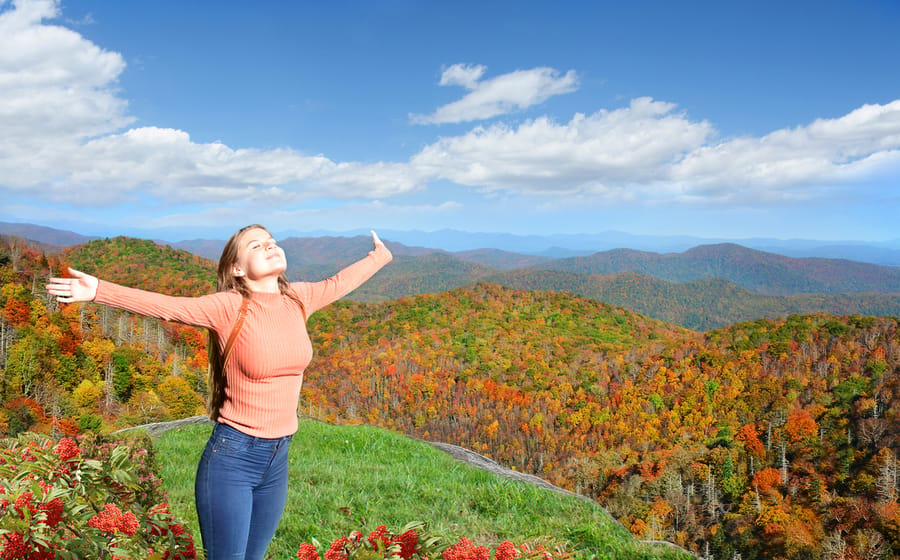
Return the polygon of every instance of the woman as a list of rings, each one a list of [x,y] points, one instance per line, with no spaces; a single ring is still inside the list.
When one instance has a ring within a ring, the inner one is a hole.
[[[369,254],[325,281],[289,283],[285,275],[286,263],[284,252],[264,227],[255,224],[239,230],[228,241],[219,260],[217,293],[194,298],[175,297],[119,286],[70,268],[70,278],[51,278],[46,289],[62,303],[92,301],[144,315],[210,329],[210,416],[216,423],[199,462],[195,485],[195,496],[202,540],[208,560],[262,560],[283,513],[287,492],[287,453],[289,442],[298,425],[296,413],[304,371],[313,354],[305,322],[311,314],[357,288],[393,258],[391,254],[373,230],[374,249]]]

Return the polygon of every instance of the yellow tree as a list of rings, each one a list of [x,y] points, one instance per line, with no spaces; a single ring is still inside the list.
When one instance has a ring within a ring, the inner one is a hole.
[[[158,395],[167,408],[170,417],[176,419],[190,417],[204,412],[204,403],[201,397],[193,391],[189,384],[184,378],[173,376],[168,376],[161,383],[158,390]]]

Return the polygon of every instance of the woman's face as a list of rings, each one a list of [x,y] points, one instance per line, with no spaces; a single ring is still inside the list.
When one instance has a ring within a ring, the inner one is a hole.
[[[284,251],[278,245],[269,232],[260,228],[253,228],[243,233],[238,242],[238,259],[233,268],[233,275],[242,276],[249,280],[253,281],[272,276],[276,277],[285,272],[287,266]]]

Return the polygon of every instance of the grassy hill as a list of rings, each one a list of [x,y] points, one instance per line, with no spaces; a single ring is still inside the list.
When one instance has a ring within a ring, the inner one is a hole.
[[[539,541],[549,548],[562,547],[580,558],[690,559],[690,554],[667,545],[640,542],[595,503],[516,481],[463,464],[431,445],[379,428],[368,426],[337,426],[303,419],[291,445],[289,494],[285,514],[268,553],[271,560],[294,558],[301,543],[317,539],[326,544],[357,529],[367,534],[381,524],[397,529],[412,521],[425,521],[432,533],[442,536],[445,544],[452,544],[463,536],[488,547],[509,539],[516,543]],[[197,462],[211,428],[207,424],[193,425],[166,432],[153,445],[157,457],[162,459],[162,475],[173,513],[187,521],[192,533],[199,535],[193,503],[193,478]]]

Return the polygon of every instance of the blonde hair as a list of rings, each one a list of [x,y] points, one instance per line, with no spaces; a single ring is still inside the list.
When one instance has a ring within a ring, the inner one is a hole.
[[[217,274],[217,292],[237,291],[244,299],[252,299],[252,292],[244,278],[233,274],[233,266],[238,263],[241,237],[249,230],[258,229],[268,232],[266,228],[257,224],[252,224],[242,228],[233,234],[226,243],[218,263]],[[220,409],[225,399],[225,390],[227,383],[225,372],[225,357],[219,343],[219,337],[213,329],[209,329],[207,349],[209,366],[208,376],[209,396],[207,405],[210,419],[214,421],[218,418]],[[281,273],[278,278],[279,291],[298,305],[305,317],[305,308],[298,295],[291,288],[286,273]]]

